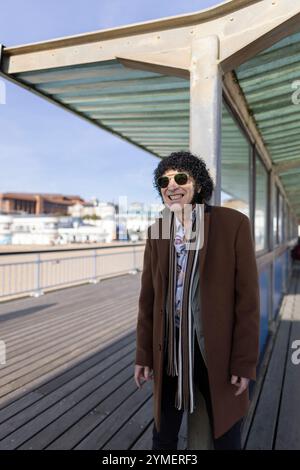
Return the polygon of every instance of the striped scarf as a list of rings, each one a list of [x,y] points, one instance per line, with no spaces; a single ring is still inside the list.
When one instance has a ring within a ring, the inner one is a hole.
[[[174,245],[175,229],[174,213],[171,214],[169,256],[169,279],[166,310],[166,345],[168,362],[167,367],[167,374],[173,376],[178,376],[176,396],[175,397],[175,407],[179,409],[190,410],[191,414],[195,409],[194,396],[193,374],[194,360],[194,323],[191,306],[192,281],[196,267],[200,244],[199,230],[199,215],[198,204],[196,204],[196,217],[193,217],[191,239],[187,240],[187,258],[185,268],[180,316],[179,336],[175,324],[174,305],[176,282],[177,279],[176,252]]]

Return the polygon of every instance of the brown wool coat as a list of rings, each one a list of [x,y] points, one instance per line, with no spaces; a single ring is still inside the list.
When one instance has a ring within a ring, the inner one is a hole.
[[[256,364],[259,354],[259,281],[252,235],[249,218],[235,209],[205,204],[204,223],[204,242],[199,254],[201,312],[214,421],[214,437],[218,438],[247,413],[249,402],[248,389],[238,396],[234,395],[237,387],[230,383],[231,374],[256,380]],[[160,429],[164,340],[165,305],[168,280],[169,239],[162,237],[161,231],[158,239],[151,238],[149,226],[144,255],[144,262],[142,275],[136,335],[137,342],[135,364],[149,366],[153,371],[154,417],[157,429]],[[162,212],[163,217],[170,217],[170,212],[167,207]],[[157,218],[154,224],[161,226],[161,219]]]

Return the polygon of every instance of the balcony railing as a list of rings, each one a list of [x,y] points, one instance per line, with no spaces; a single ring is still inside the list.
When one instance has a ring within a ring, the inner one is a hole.
[[[45,291],[88,282],[97,283],[102,279],[129,273],[135,273],[141,270],[143,263],[144,243],[127,243],[113,246],[60,249],[51,249],[39,251],[32,251],[8,253],[1,253],[0,260],[0,300],[4,300],[25,295],[37,296],[42,295]]]

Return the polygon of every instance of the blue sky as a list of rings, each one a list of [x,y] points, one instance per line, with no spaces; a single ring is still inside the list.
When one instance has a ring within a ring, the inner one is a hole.
[[[157,158],[104,131],[10,83],[6,81],[6,105],[0,105],[0,161],[1,165],[0,184],[0,192],[14,191],[77,194],[86,199],[96,197],[104,201],[118,201],[118,197],[126,195],[129,202],[138,201],[147,203],[160,201],[152,186],[153,171],[159,162]],[[41,2],[40,0],[13,0],[1,6],[0,44],[10,46],[39,41],[155,19],[175,15],[194,12],[221,2],[217,0],[92,0],[49,0]]]

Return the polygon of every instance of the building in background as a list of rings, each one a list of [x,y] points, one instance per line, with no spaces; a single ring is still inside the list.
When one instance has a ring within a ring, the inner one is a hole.
[[[114,220],[116,212],[116,208],[114,204],[109,202],[100,202],[95,198],[90,201],[78,201],[73,205],[69,206],[68,210],[68,214],[74,217],[89,218],[93,220],[102,219],[107,219]]]
[[[20,213],[34,214],[38,215],[43,214],[68,215],[68,207],[78,203],[84,203],[84,201],[79,195],[72,195],[32,193],[5,192],[7,193],[0,193],[0,212],[8,214],[17,212]]]
[[[8,212],[0,212],[0,245],[63,245],[77,243],[107,243],[115,241],[132,241],[145,240],[147,227],[154,222],[155,217],[159,217],[159,211],[164,207],[160,204],[153,204],[147,205],[137,202],[130,204],[126,210],[119,209],[118,205],[111,202],[100,202],[95,198],[90,201],[85,201],[78,196],[64,197],[65,203],[72,201],[71,205],[60,208],[64,214],[39,213],[29,212],[36,211],[37,207],[32,205],[36,202],[20,198],[15,200],[25,204],[6,205],[6,210],[12,209]],[[58,196],[47,195],[43,201],[43,209],[54,210],[55,204],[51,207],[46,206]],[[7,192],[2,199],[3,205],[14,200],[7,198]],[[26,193],[9,193],[9,195],[22,194]]]
[[[12,235],[11,228],[13,220],[13,219],[12,215],[0,214],[0,245],[10,245],[12,242]]]
[[[109,243],[116,239],[116,233],[113,221],[102,220],[96,225],[90,224],[81,219],[70,217],[57,217],[46,215],[6,215],[0,214],[0,245],[62,245],[76,243]]]

